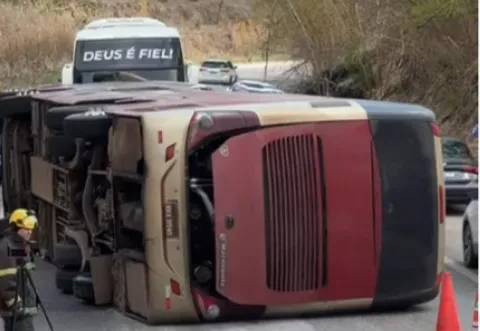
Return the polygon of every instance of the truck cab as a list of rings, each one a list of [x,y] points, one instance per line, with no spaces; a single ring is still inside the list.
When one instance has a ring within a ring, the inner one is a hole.
[[[135,17],[131,18],[106,18],[93,21],[86,25],[82,30],[78,31],[75,40],[73,53],[74,55],[73,62],[65,64],[62,70],[62,84],[77,84],[118,80],[118,74],[125,74],[121,80],[137,81],[148,80],[176,81],[183,82],[188,81],[188,67],[183,58],[183,49],[179,32],[176,28],[170,27],[158,20],[145,17]]]

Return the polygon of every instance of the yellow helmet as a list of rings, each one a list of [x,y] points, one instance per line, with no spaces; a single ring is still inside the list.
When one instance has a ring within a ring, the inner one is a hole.
[[[11,225],[15,225],[17,227],[29,230],[34,230],[38,223],[38,221],[35,212],[32,210],[24,209],[20,208],[15,210],[11,213],[11,214],[9,218],[9,222]]]

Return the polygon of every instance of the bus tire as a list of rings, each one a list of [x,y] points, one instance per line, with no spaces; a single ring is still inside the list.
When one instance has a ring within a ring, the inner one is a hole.
[[[54,256],[53,263],[59,268],[77,267],[80,268],[82,261],[82,253],[80,249],[76,244],[64,243],[58,243],[54,245]]]
[[[87,274],[81,274],[74,277],[73,282],[73,295],[77,298],[82,300],[90,304],[94,304],[95,300],[92,278]]]
[[[74,139],[70,137],[66,136],[50,136],[46,138],[45,144],[48,156],[56,158],[60,157],[64,157],[67,161],[73,159],[76,154],[76,144]]]
[[[66,117],[73,114],[81,113],[85,112],[89,110],[89,105],[73,105],[71,106],[53,107],[48,110],[45,116],[45,124],[49,130],[54,131],[63,131],[63,122]]]
[[[78,271],[70,270],[66,270],[61,268],[57,268],[56,270],[55,279],[56,288],[65,294],[72,294],[73,292],[73,280],[79,273]]]
[[[102,112],[93,114],[88,112],[84,113],[71,115],[65,118],[64,123],[64,132],[69,135],[75,138],[82,138],[88,140],[93,140],[108,137],[108,133],[110,128],[112,124],[112,119],[109,115]]]
[[[2,106],[0,110],[0,118],[9,117],[14,117],[17,115],[21,115],[23,116],[31,113],[31,102],[32,100],[30,96],[20,96],[17,94],[12,95],[8,95],[4,98],[0,95]]]

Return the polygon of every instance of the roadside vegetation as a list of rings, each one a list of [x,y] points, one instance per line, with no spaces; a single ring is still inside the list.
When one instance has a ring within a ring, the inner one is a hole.
[[[71,59],[73,48],[73,42],[77,29],[95,18],[127,16],[152,16],[178,28],[182,33],[187,60],[199,61],[207,57],[232,57],[236,60],[249,61],[261,60],[262,55],[258,45],[263,38],[264,30],[262,26],[250,20],[252,0],[146,0],[142,1],[110,0],[2,0],[0,6],[0,88],[29,85],[57,79],[63,64]]]
[[[272,48],[288,45],[292,57],[304,59],[309,70],[298,90],[303,92],[404,101],[426,105],[435,111],[444,133],[458,136],[472,142],[471,135],[473,124],[477,121],[478,81],[478,58],[477,45],[478,31],[477,0],[359,0],[257,0],[256,11],[259,17],[267,18],[271,33],[270,40]]]
[[[295,58],[304,60],[305,76],[296,88],[298,92],[414,102],[425,105],[435,110],[444,133],[461,137],[472,143],[470,134],[473,123],[477,120],[478,55],[477,50],[478,0],[359,0],[149,0],[148,4],[125,0],[5,0],[0,3],[0,87],[24,86],[53,80],[57,77],[63,63],[70,60],[75,30],[94,18],[115,16],[150,15],[178,27],[183,33],[187,59],[195,61],[212,56],[247,61],[260,61],[268,50],[271,58]]]

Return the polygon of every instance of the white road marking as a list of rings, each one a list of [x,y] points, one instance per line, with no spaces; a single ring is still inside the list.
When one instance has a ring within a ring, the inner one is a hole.
[[[453,269],[457,272],[471,281],[477,284],[478,284],[478,276],[479,275],[474,272],[469,270],[465,267],[460,264],[449,257],[446,256],[444,260],[445,265]]]

